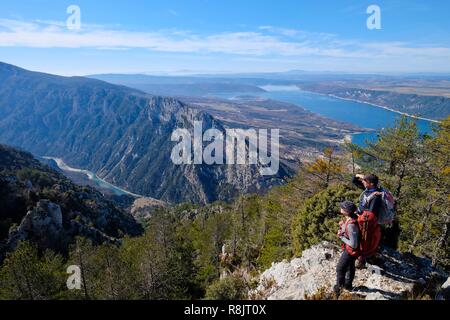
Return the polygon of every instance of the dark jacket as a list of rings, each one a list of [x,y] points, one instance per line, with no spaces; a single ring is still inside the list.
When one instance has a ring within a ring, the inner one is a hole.
[[[382,205],[382,199],[379,195],[370,197],[373,192],[381,192],[381,188],[378,187],[374,189],[370,190],[366,189],[363,184],[362,181],[355,176],[352,180],[352,183],[360,189],[364,190],[361,195],[360,198],[357,213],[360,214],[364,211],[368,211],[373,212],[376,217],[378,217],[379,210]]]

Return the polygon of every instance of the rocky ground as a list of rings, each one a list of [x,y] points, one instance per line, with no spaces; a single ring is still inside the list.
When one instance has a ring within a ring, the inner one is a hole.
[[[448,298],[448,293],[450,281],[445,279],[449,276],[444,272],[432,267],[430,260],[409,255],[403,255],[393,250],[385,249],[377,255],[375,264],[367,264],[365,269],[357,269],[354,285],[354,289],[350,292],[346,291],[341,295],[340,299],[388,300],[393,299],[417,299],[421,298],[436,299]],[[283,300],[330,299],[336,298],[332,293],[332,289],[335,283],[336,271],[336,265],[341,253],[340,248],[327,242],[323,242],[304,251],[302,257],[274,264],[260,275],[258,288],[250,293],[254,299]]]
[[[139,221],[144,220],[150,217],[152,212],[157,208],[161,208],[167,206],[167,203],[164,202],[156,199],[145,197],[147,198],[139,198],[134,201],[130,208],[130,211],[133,217]]]

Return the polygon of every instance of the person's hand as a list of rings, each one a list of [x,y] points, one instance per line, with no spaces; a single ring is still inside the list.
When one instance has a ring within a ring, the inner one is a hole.
[[[356,174],[356,177],[361,180],[364,179],[364,175],[362,174]]]
[[[345,222],[341,221],[339,223],[339,228],[337,232],[338,237],[340,238],[342,235],[342,224]]]

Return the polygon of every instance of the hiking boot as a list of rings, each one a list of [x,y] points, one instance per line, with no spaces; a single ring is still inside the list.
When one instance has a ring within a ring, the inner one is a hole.
[[[385,263],[384,259],[379,255],[378,254],[369,258],[367,258],[367,263],[371,265],[375,265],[380,267],[383,268]]]
[[[337,285],[336,284],[333,288],[333,291],[337,298],[340,296],[341,292],[341,287]]]
[[[366,260],[362,257],[361,257],[356,260],[356,265],[354,266],[358,269],[364,269],[366,266]]]
[[[352,284],[345,283],[347,284],[344,285],[344,289],[346,289],[346,290],[351,292],[352,290],[353,292],[353,288]]]

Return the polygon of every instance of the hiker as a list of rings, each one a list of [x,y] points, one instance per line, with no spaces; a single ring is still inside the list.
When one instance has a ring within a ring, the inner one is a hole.
[[[364,212],[372,212],[376,219],[378,224],[383,227],[382,230],[382,240],[384,245],[394,249],[397,249],[400,230],[398,220],[395,220],[396,210],[396,202],[394,196],[390,191],[379,184],[379,180],[377,176],[372,174],[364,175],[359,174],[354,177],[352,182],[358,187],[364,189],[360,197],[360,201],[358,209],[358,215],[360,216],[364,214]],[[375,245],[377,238],[371,237],[369,231],[369,240],[373,240],[373,246]],[[360,228],[362,236],[362,241],[364,244],[364,234],[363,229]],[[359,260],[359,261],[362,266],[363,264],[364,257]],[[370,252],[365,256],[370,258]],[[368,244],[367,247],[372,247],[372,244]],[[375,228],[374,232],[379,232]]]
[[[353,178],[352,183],[359,188],[364,190],[361,195],[359,205],[357,209],[357,214],[359,215],[366,211],[371,211],[378,219],[378,217],[382,203],[381,193],[382,191],[379,185],[379,179],[376,175],[372,174],[364,175],[358,174]]]
[[[356,215],[357,207],[352,201],[345,201],[340,204],[340,213],[344,216],[344,220],[340,222],[339,227],[338,235],[343,244],[342,243],[343,252],[336,267],[337,277],[337,281],[334,290],[337,296],[339,295],[342,289],[352,290],[352,285],[355,274],[355,263],[359,255],[359,249],[360,233]]]

